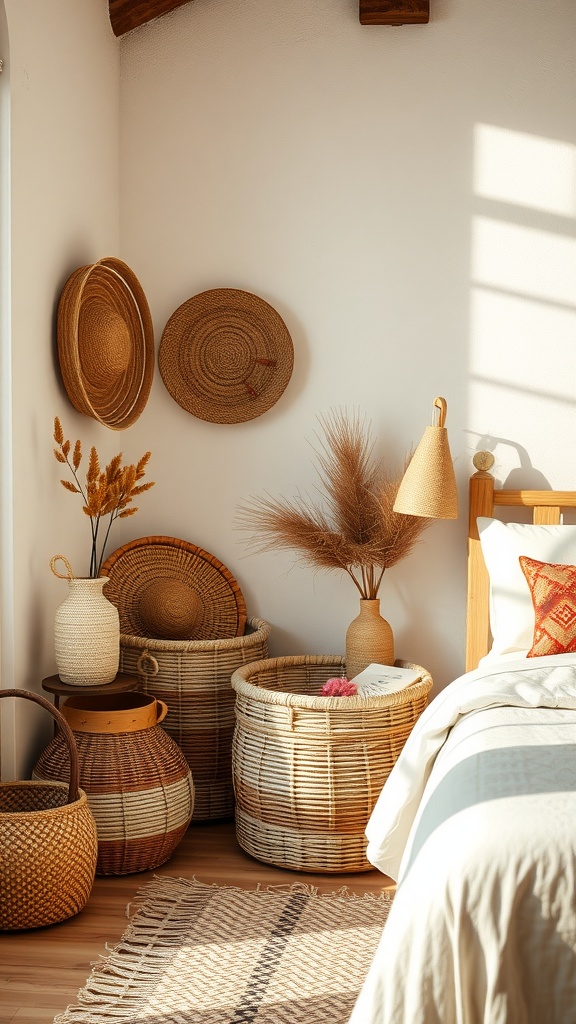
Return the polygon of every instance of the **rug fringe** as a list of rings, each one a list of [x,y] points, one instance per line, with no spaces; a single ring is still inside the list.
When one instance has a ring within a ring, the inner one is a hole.
[[[259,883],[252,889],[218,883],[208,883],[200,881],[194,875],[190,878],[155,874],[136,894],[126,908],[126,917],[130,918],[137,912],[145,907],[150,899],[154,899],[154,908],[158,908],[158,901],[163,901],[166,907],[173,902],[181,902],[187,893],[191,900],[202,897],[210,890],[221,890],[239,893],[256,893],[263,896],[268,895],[295,893],[321,898],[332,898],[339,897],[343,899],[368,902],[378,902],[391,900],[391,894],[385,890],[378,894],[369,892],[358,893],[344,885],[329,892],[321,892],[318,886],[310,883],[301,882],[272,884],[264,886]]]
[[[248,890],[235,886],[223,886],[216,883],[204,883],[194,877],[190,879],[165,875],[154,875],[137,893],[125,911],[130,920],[124,934],[116,945],[108,948],[92,966],[92,970],[82,990],[78,992],[76,1003],[54,1018],[54,1024],[111,1024],[115,1021],[142,1023],[141,1011],[173,960],[175,951],[189,934],[191,915],[195,903],[205,901],[210,892],[223,891],[250,896],[256,894],[264,901],[271,901],[294,893],[321,900],[325,897],[349,902],[369,904],[382,909],[391,905],[393,896],[386,892],[357,894],[345,886],[329,893],[320,893],[317,886],[302,882],[263,886]]]

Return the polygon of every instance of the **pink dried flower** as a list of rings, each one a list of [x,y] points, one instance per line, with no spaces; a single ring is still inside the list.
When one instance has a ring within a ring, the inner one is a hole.
[[[351,682],[345,677],[339,678],[331,678],[321,687],[321,694],[325,696],[353,696],[357,694],[357,687],[355,683]]]

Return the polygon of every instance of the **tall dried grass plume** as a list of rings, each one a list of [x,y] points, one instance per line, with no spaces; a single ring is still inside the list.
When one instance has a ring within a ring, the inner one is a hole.
[[[252,498],[238,508],[238,527],[247,534],[247,544],[252,552],[264,552],[282,547],[298,551],[301,559],[319,570],[342,570],[350,576],[363,599],[376,599],[385,571],[406,556],[429,524],[431,520],[395,512],[393,507],[398,489],[411,455],[407,456],[398,473],[390,472],[374,454],[374,444],[369,426],[358,415],[336,410],[319,419],[324,435],[316,449],[321,500],[317,502],[299,495],[292,499],[265,496]]]

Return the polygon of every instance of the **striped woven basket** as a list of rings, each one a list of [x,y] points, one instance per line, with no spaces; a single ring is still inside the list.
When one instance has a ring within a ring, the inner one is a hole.
[[[98,836],[98,857],[96,873],[100,875],[120,875],[155,868],[168,860],[190,824],[194,800],[194,787],[189,767],[180,749],[159,724],[166,713],[166,707],[152,698],[137,692],[126,692],[108,695],[68,697],[61,710],[75,737],[80,768],[80,780],[95,819]],[[61,779],[68,773],[68,751],[59,732],[41,755],[34,769],[33,777],[42,780]]]
[[[366,857],[365,828],[377,798],[413,726],[426,705],[433,680],[424,668],[400,660],[394,664],[419,671],[421,679],[398,693],[371,697],[325,697],[318,694],[328,678],[344,674],[344,658],[308,655],[261,660],[236,671],[231,680],[237,695],[235,730],[233,744],[233,776],[236,799],[236,835],[241,848],[259,860],[293,870],[346,873],[373,869]]]
[[[120,670],[139,679],[140,689],[165,702],[170,709],[162,726],[181,748],[192,772],[195,788],[193,822],[232,817],[234,810],[234,792],[232,778],[232,739],[235,723],[234,709],[235,695],[230,682],[233,672],[251,662],[267,657],[271,626],[261,618],[250,618],[243,636],[212,640],[188,641],[170,641],[120,634]]]

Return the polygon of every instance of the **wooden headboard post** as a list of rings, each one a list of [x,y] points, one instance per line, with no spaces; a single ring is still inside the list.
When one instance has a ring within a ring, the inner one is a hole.
[[[489,576],[483,558],[476,521],[478,516],[493,517],[496,505],[511,508],[526,508],[531,510],[533,524],[552,525],[561,524],[563,508],[576,509],[576,491],[517,490],[497,489],[493,477],[488,471],[494,463],[494,458],[490,452],[481,451],[474,455],[473,461],[477,471],[470,479],[469,492],[468,569],[466,656],[466,672],[475,669],[480,659],[488,653],[490,646],[489,608],[490,596]]]
[[[489,604],[490,588],[489,577],[482,554],[476,519],[480,516],[492,517],[494,505],[494,477],[486,470],[492,466],[494,458],[486,452],[475,455],[475,465],[486,466],[486,469],[479,468],[470,479],[469,486],[468,572],[467,610],[466,661],[466,672],[476,668],[480,659],[487,653],[490,645]],[[482,462],[479,458],[480,455],[487,456]]]

